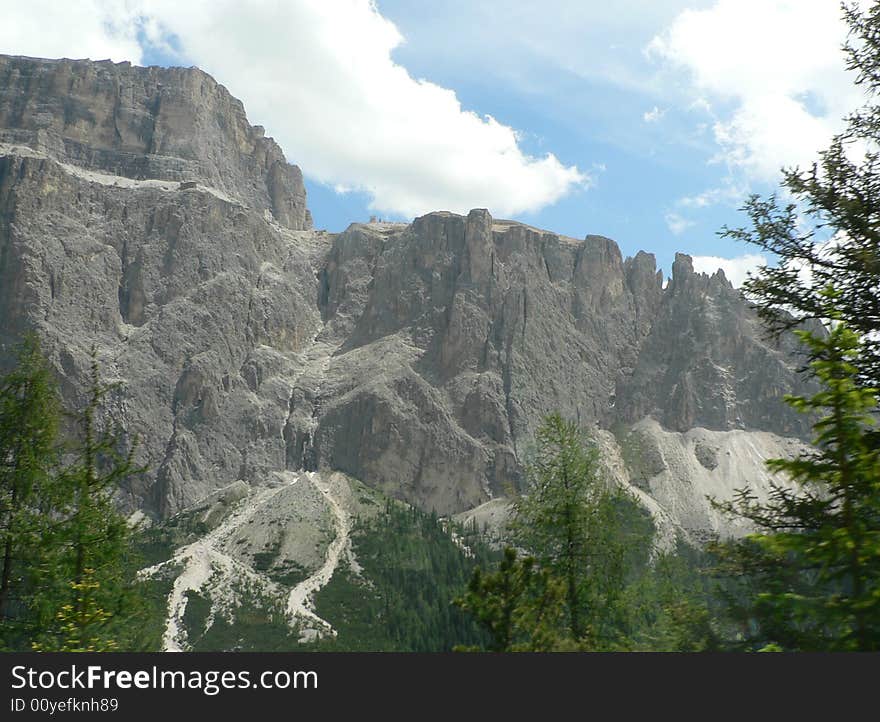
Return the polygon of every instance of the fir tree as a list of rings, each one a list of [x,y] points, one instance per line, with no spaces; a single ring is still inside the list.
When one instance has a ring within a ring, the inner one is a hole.
[[[649,546],[645,538],[628,538],[623,511],[628,503],[623,491],[614,490],[599,477],[598,451],[589,444],[576,424],[555,413],[546,417],[536,433],[536,448],[525,466],[527,489],[513,501],[510,527],[514,540],[565,585],[568,636],[577,641],[604,648],[618,644],[623,613],[623,592],[629,576],[631,557],[629,553],[633,546]]]
[[[880,202],[880,108],[876,101],[880,87],[880,5],[845,4],[842,10],[851,30],[844,50],[856,83],[865,91],[866,104],[848,117],[846,127],[810,168],[783,170],[784,204],[778,196],[751,196],[744,209],[751,219],[750,228],[723,229],[722,235],[756,244],[777,258],[777,266],[761,268],[743,287],[773,331],[796,329],[807,319],[836,322],[829,334],[799,332],[811,355],[811,369],[823,390],[810,398],[789,399],[797,409],[822,416],[815,426],[817,451],[794,460],[775,460],[770,467],[799,482],[798,490],[776,485],[766,505],[745,491],[724,509],[751,519],[761,532],[740,542],[719,545],[718,573],[725,579],[722,591],[729,617],[739,623],[740,646],[791,649],[877,649],[879,595],[878,448],[875,390],[880,384]]]
[[[1,646],[13,644],[17,635],[25,634],[34,621],[28,612],[35,596],[41,593],[32,573],[51,518],[53,478],[57,462],[57,434],[60,416],[60,408],[54,378],[43,357],[36,336],[27,336],[16,351],[16,367],[0,383],[0,629],[2,636]]]
[[[94,580],[94,570],[86,568],[83,573],[82,581],[69,583],[72,598],[61,605],[54,618],[51,632],[34,641],[30,647],[35,651],[60,652],[86,652],[115,651],[119,648],[116,640],[102,632],[114,615],[99,606],[97,599],[100,595],[101,587],[100,583]]]
[[[785,649],[837,650],[880,650],[880,452],[874,431],[877,408],[876,390],[860,386],[858,365],[864,348],[857,334],[839,320],[841,315],[836,310],[841,294],[826,289],[824,315],[837,321],[827,336],[800,330],[799,335],[809,348],[812,372],[821,384],[821,391],[811,397],[788,397],[788,402],[799,411],[822,416],[815,424],[815,450],[793,459],[772,459],[767,465],[774,471],[784,473],[797,483],[797,489],[779,484],[773,485],[768,503],[760,503],[751,491],[741,490],[732,502],[719,505],[723,510],[749,519],[760,530],[743,541],[719,546],[722,573],[742,575],[743,582],[728,595],[731,612],[744,623],[742,630],[747,646],[753,640]]]
[[[57,519],[46,538],[48,550],[42,557],[41,585],[55,593],[41,611],[47,627],[35,641],[34,649],[58,649],[84,644],[93,649],[115,648],[121,641],[112,637],[123,633],[130,641],[140,607],[129,558],[132,553],[131,531],[125,518],[117,509],[114,496],[123,481],[142,471],[134,465],[135,444],[125,455],[119,451],[124,442],[118,429],[100,424],[99,414],[104,400],[114,387],[101,381],[95,350],[91,354],[90,381],[86,405],[73,419],[76,434],[71,459],[56,479]]]
[[[491,640],[487,651],[499,652],[522,651],[555,651],[576,646],[573,641],[560,636],[559,630],[563,628],[566,614],[564,584],[552,577],[547,569],[539,569],[533,557],[518,558],[516,551],[508,546],[495,572],[486,573],[479,568],[475,569],[466,593],[455,601],[456,606],[470,613],[487,631]],[[478,651],[476,647],[457,647],[455,651]]]

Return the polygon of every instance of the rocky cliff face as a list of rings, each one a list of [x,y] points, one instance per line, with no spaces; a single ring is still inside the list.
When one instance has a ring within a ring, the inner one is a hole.
[[[2,143],[26,146],[59,161],[84,169],[137,180],[199,181],[254,209],[269,210],[280,225],[296,230],[311,227],[300,169],[287,164],[279,146],[258,126],[249,126],[242,104],[210,76],[197,69],[134,67],[127,63],[37,60],[28,58],[0,56],[0,139]]]
[[[653,257],[644,253],[625,261],[613,241],[594,235],[578,241],[510,222],[493,220],[486,210],[473,210],[467,217],[435,212],[407,226],[358,225],[338,236],[320,276],[325,333],[340,345],[328,360],[324,381],[306,424],[293,404],[287,435],[296,451],[310,444],[309,463],[343,470],[447,514],[499,495],[517,478],[519,466],[540,416],[556,409],[590,429],[626,427],[650,415],[675,432],[701,427],[724,432],[747,429],[771,431],[788,437],[807,434],[807,422],[782,404],[782,395],[799,389],[794,348],[782,348],[765,338],[753,313],[721,273],[711,277],[694,273],[689,257],[679,256],[666,289]]]
[[[763,337],[755,315],[722,275],[696,275],[687,256],[679,256],[667,285],[649,253],[624,259],[614,241],[595,235],[580,241],[493,217],[486,211],[429,214],[409,224],[356,224],[337,235],[311,230],[301,175],[259,129],[248,125],[241,104],[201,71],[0,57],[0,339],[6,345],[31,327],[41,334],[72,404],[82,391],[89,347],[96,346],[105,373],[122,383],[105,411],[141,442],[139,457],[151,470],[126,491],[125,505],[161,516],[176,512],[237,479],[257,486],[284,470],[338,469],[382,491],[443,513],[460,512],[503,494],[516,480],[540,415],[557,409],[613,444],[623,459],[634,425],[662,446],[668,433],[700,469],[697,428],[711,429],[713,454],[728,449],[721,437],[762,432],[776,438],[805,436],[808,425],[782,404],[782,394],[799,390],[798,361],[789,340],[780,346]],[[637,485],[679,525],[712,527],[716,521],[698,512],[676,515],[670,484],[625,458],[619,481]],[[769,442],[750,458],[757,484],[766,484],[761,463]],[[705,499],[697,481],[675,487],[675,494]]]

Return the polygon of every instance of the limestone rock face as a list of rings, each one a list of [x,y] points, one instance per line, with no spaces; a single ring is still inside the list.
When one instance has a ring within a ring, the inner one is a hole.
[[[803,379],[797,372],[805,362],[792,335],[778,341],[770,340],[764,328],[720,270],[714,275],[696,274],[689,256],[677,254],[669,284],[656,301],[656,310],[634,368],[622,370],[617,383],[616,414],[622,421],[633,423],[647,416],[654,416],[670,429],[683,432],[696,426],[719,430],[743,429],[770,430],[782,435],[808,437],[810,420],[779,402],[784,395],[802,390]]]
[[[310,244],[326,244],[327,237],[307,231],[294,232],[267,222],[261,214],[204,192],[106,186],[81,179],[50,159],[7,155],[0,159],[0,338],[8,342],[27,329],[37,328],[62,378],[64,394],[71,404],[79,404],[91,346],[96,346],[104,374],[123,383],[107,412],[140,440],[140,458],[152,471],[131,490],[130,504],[162,513],[176,510],[224,484],[284,467],[285,451],[281,431],[287,413],[288,385],[276,385],[269,378],[280,371],[294,373],[298,353],[310,342],[321,322],[315,304],[316,282],[309,257]]]
[[[258,127],[249,126],[243,106],[210,76],[195,68],[136,67],[126,63],[40,60],[0,55],[0,143],[27,146],[61,162],[89,170],[137,180],[152,179],[201,182],[256,210],[270,210],[281,225],[296,230],[310,227],[301,170],[286,163],[281,148]]]
[[[767,430],[782,436],[806,436],[809,425],[782,403],[783,394],[803,390],[791,339],[780,345],[763,336],[757,317],[721,273],[711,277],[694,273],[689,257],[680,255],[666,288],[652,256],[644,252],[624,261],[614,241],[595,235],[579,241],[511,222],[493,220],[486,210],[475,210],[465,217],[447,213],[431,213],[406,226],[355,225],[338,236],[323,272],[325,328],[346,329],[327,365],[325,381],[306,423],[290,423],[290,438],[308,436],[311,463],[343,471],[443,513],[455,512],[503,494],[516,481],[534,429],[544,414],[557,409],[588,429],[627,427],[651,415],[673,432],[698,427],[720,431]],[[700,451],[704,463],[711,466],[710,454]]]
[[[238,479],[258,481],[272,470],[284,469],[286,454],[282,432],[288,411],[289,383],[274,380],[278,374],[296,374],[300,352],[310,343],[321,324],[313,257],[329,248],[330,237],[310,231],[301,173],[286,163],[278,146],[247,122],[241,103],[199,70],[138,68],[123,64],[34,60],[0,56],[0,342],[6,345],[28,329],[38,330],[62,380],[62,389],[70,406],[80,404],[90,347],[96,347],[104,375],[123,384],[106,408],[107,416],[139,440],[139,459],[151,469],[128,489],[122,503],[162,515],[181,509],[213,490]],[[179,190],[182,180],[191,181],[193,188]]]
[[[259,129],[248,124],[241,104],[202,71],[0,57],[0,341],[5,347],[30,328],[41,334],[70,406],[81,403],[90,347],[96,347],[104,375],[121,383],[106,405],[106,418],[122,426],[149,471],[126,488],[122,504],[161,517],[175,512],[240,479],[257,487],[284,470],[339,470],[391,495],[448,515],[503,496],[518,479],[540,416],[556,409],[600,436],[649,429],[654,439],[699,428],[736,435],[740,476],[762,469],[762,456],[742,453],[752,432],[803,438],[808,426],[782,403],[783,394],[800,390],[794,342],[766,340],[755,314],[722,275],[696,275],[687,256],[678,256],[668,285],[647,252],[624,260],[615,242],[598,235],[576,240],[472,210],[466,217],[439,211],[405,223],[354,224],[338,235],[311,230],[301,173]],[[630,482],[677,524],[711,526],[699,484],[673,483],[672,452],[654,444],[642,460],[626,459]],[[707,431],[688,438],[687,473],[725,490],[726,447]]]

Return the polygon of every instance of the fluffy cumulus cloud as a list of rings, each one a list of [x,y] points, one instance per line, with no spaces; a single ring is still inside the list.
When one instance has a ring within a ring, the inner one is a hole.
[[[38,57],[111,59],[118,62],[125,59],[138,64],[143,56],[138,39],[139,24],[138,15],[128,3],[111,0],[81,0],[75,3],[62,3],[55,0],[30,0],[24,3],[4,3],[0,24],[0,53]]]
[[[43,1],[17,4],[5,15],[0,32],[0,51],[32,55],[126,59],[140,63],[143,43],[164,44],[164,51],[184,64],[196,64],[216,77],[244,102],[252,122],[262,124],[309,177],[342,190],[367,191],[374,210],[409,217],[436,209],[465,211],[473,207],[488,207],[494,214],[509,215],[537,211],[590,182],[588,175],[548,154],[536,158],[523,151],[516,131],[498,120],[464,109],[453,91],[411,76],[391,55],[404,40],[395,25],[384,18],[370,0],[299,0],[281,3],[262,0],[134,0],[61,4]]]
[[[731,258],[725,258],[713,256],[693,256],[693,264],[696,272],[713,274],[719,269],[723,270],[726,277],[730,280],[734,287],[740,287],[746,279],[749,272],[756,271],[759,267],[767,265],[767,260],[762,254],[748,254]]]
[[[653,39],[648,48],[649,55],[687,73],[695,96],[705,101],[706,95],[728,110],[714,117],[713,129],[719,152],[717,159],[744,173],[747,179],[778,182],[780,166],[809,165],[843,124],[841,118],[859,104],[861,96],[846,68],[841,48],[848,32],[836,0],[717,0],[710,8],[682,11],[667,30]]]

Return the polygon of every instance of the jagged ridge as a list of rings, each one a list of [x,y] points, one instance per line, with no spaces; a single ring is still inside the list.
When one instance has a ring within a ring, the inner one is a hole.
[[[597,235],[578,241],[473,210],[467,217],[438,211],[406,224],[355,224],[339,235],[310,230],[301,177],[273,142],[247,123],[241,104],[202,71],[0,57],[0,339],[7,344],[30,327],[40,331],[71,403],[79,402],[90,345],[96,345],[105,372],[123,383],[105,411],[141,442],[139,458],[151,471],[127,489],[123,504],[166,517],[238,478],[258,486],[285,469],[338,469],[396,497],[445,513],[460,512],[500,495],[515,481],[539,416],[555,408],[589,427],[618,431],[653,416],[671,433],[703,427],[725,433],[748,429],[803,437],[807,423],[784,407],[782,395],[800,388],[793,343],[767,341],[754,314],[722,275],[696,275],[687,256],[678,256],[667,286],[650,253],[624,259],[614,241]],[[196,188],[178,190],[178,180],[196,181]]]

